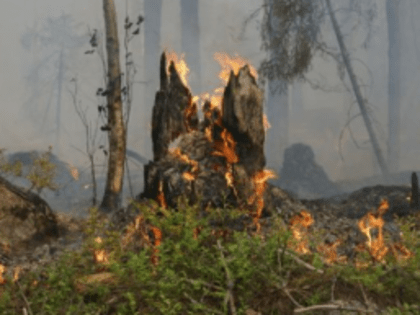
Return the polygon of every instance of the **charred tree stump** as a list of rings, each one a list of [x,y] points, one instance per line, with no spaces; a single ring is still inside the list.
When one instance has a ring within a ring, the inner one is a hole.
[[[203,107],[204,121],[198,121],[196,104],[192,104],[191,92],[183,85],[172,61],[167,72],[166,55],[162,53],[160,69],[160,89],[157,93],[153,109],[152,126],[152,134],[154,158],[144,169],[144,191],[137,199],[147,198],[157,200],[160,205],[176,208],[178,197],[186,197],[191,204],[200,203],[202,208],[248,205],[248,200],[255,192],[253,188],[254,175],[263,170],[265,163],[264,150],[263,93],[251,75],[248,66],[243,67],[236,75],[232,72],[224,94],[223,104],[221,109],[207,101]],[[169,150],[169,146],[177,138],[176,148]]]
[[[192,127],[196,129],[198,121],[196,105],[192,103],[191,92],[183,85],[172,61],[169,67],[170,81],[168,81],[166,61],[166,57],[164,52],[161,57],[160,72],[160,91],[156,92],[155,104],[153,108],[152,121],[152,133],[154,162],[162,159],[166,154],[170,143],[180,135],[188,131],[188,125],[183,117],[192,112],[188,118],[194,122]]]

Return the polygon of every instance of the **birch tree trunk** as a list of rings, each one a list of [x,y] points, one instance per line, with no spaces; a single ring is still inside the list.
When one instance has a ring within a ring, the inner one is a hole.
[[[113,0],[103,0],[104,17],[105,21],[107,62],[107,100],[108,122],[109,132],[108,130],[109,149],[108,170],[104,196],[100,208],[104,212],[110,212],[118,209],[121,203],[121,197],[123,182],[125,150],[126,150],[125,131],[121,94],[121,77],[117,20],[114,2]]]

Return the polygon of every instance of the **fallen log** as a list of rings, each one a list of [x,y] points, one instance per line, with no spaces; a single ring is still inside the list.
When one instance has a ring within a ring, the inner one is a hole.
[[[12,248],[14,252],[20,249],[25,249],[32,244],[54,237],[58,237],[58,233],[57,218],[45,200],[44,200],[36,194],[30,191],[27,191],[13,184],[4,178],[0,176],[0,241],[3,245]]]

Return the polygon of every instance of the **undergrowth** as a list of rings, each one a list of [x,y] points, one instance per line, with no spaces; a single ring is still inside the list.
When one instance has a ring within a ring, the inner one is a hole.
[[[146,225],[143,237],[134,237],[128,245],[124,245],[123,238],[125,231],[115,231],[105,228],[105,221],[99,219],[98,209],[92,208],[84,229],[86,237],[81,251],[67,252],[57,261],[42,269],[23,275],[16,283],[10,278],[0,289],[0,314],[22,314],[24,308],[30,314],[242,314],[250,314],[251,309],[262,314],[291,314],[298,309],[305,314],[305,308],[317,305],[332,304],[332,295],[337,300],[365,299],[373,301],[388,311],[384,314],[420,314],[419,307],[420,294],[418,238],[412,239],[418,232],[412,229],[413,222],[409,220],[399,222],[407,247],[416,254],[410,261],[404,262],[388,259],[386,266],[374,264],[363,270],[358,270],[350,264],[327,266],[317,253],[299,256],[286,248],[292,234],[280,222],[280,218],[275,219],[270,233],[263,237],[248,231],[228,233],[226,226],[212,227],[207,223],[209,218],[198,218],[196,209],[185,204],[176,211],[138,204]],[[109,256],[107,265],[94,261],[93,250],[104,250]],[[215,209],[209,215],[226,219],[227,210]],[[160,245],[155,246],[157,238],[150,231],[150,227],[157,227],[161,233]],[[322,310],[318,311],[308,309],[307,314],[323,314]],[[240,211],[234,210],[232,216],[238,216]],[[103,242],[98,243],[98,235]]]

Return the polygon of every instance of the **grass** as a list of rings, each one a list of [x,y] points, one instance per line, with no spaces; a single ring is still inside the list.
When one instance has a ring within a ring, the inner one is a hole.
[[[367,269],[359,270],[350,265],[325,265],[317,253],[299,256],[286,248],[291,235],[276,219],[270,233],[264,239],[246,232],[228,232],[226,227],[211,228],[207,223],[207,219],[197,219],[197,209],[184,204],[177,212],[138,204],[147,225],[157,227],[161,232],[161,244],[154,246],[158,237],[141,225],[133,233],[131,239],[123,238],[127,233],[105,229],[105,222],[98,219],[98,209],[92,208],[84,230],[87,236],[80,252],[68,252],[57,261],[44,268],[22,275],[16,283],[9,279],[0,289],[0,314],[169,314],[252,314],[251,310],[265,314],[291,314],[295,311],[308,314],[324,314],[325,305],[333,305],[331,298],[338,301],[358,300],[365,304],[373,300],[387,314],[420,314],[420,277],[419,264],[420,260],[418,231],[414,228],[415,218],[398,219],[398,224],[403,232],[406,247],[416,254],[409,262],[400,262],[387,256],[387,266],[371,264]],[[214,209],[209,216],[224,218],[226,214],[237,216],[241,211]],[[100,263],[94,259],[93,251],[103,249],[108,255],[108,263]],[[95,242],[99,235],[102,239],[102,243]],[[341,310],[341,314],[349,314],[349,310]]]

